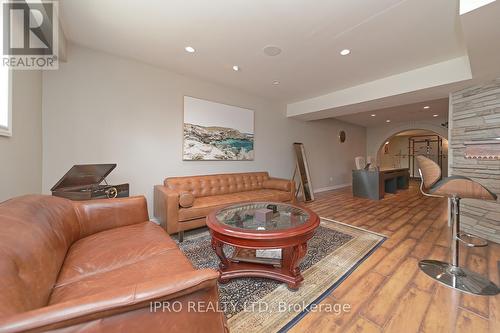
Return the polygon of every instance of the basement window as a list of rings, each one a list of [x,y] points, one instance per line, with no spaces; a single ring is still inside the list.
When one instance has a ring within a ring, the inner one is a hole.
[[[8,67],[3,65],[3,60],[0,64],[0,136],[12,136],[12,127],[11,98],[11,92],[10,88],[11,84],[11,76]],[[0,15],[0,59],[3,59],[3,15]]]

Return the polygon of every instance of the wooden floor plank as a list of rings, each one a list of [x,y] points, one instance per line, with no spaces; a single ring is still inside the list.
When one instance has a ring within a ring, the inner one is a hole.
[[[296,332],[420,332],[424,333],[447,332],[500,332],[500,296],[484,297],[467,295],[437,283],[418,269],[418,261],[422,259],[431,259],[449,261],[449,244],[450,232],[447,225],[447,203],[445,199],[423,197],[419,192],[417,183],[411,182],[409,190],[399,192],[395,195],[388,195],[381,201],[353,198],[350,187],[317,194],[315,201],[305,204],[321,216],[377,232],[383,233],[389,236],[384,245],[378,249],[347,278],[323,303],[351,304],[351,312],[339,314],[317,312],[308,314],[291,331]],[[468,268],[489,276],[494,282],[499,283],[497,263],[500,259],[500,245],[490,243],[489,247],[469,250],[462,247],[462,263]]]
[[[395,304],[400,300],[400,296],[404,293],[407,288],[407,284],[412,280],[417,270],[417,260],[409,256],[399,267],[397,271],[391,276],[370,302],[363,314],[369,319],[378,325],[382,326],[386,323]]]
[[[421,238],[424,234],[431,226],[434,222],[434,219],[430,218],[426,218],[413,229],[409,236],[409,237],[417,239]]]
[[[419,240],[416,245],[412,253],[413,256],[420,259],[426,259],[431,251],[436,241],[440,234],[440,231],[435,229],[431,227],[425,233]]]
[[[421,333],[452,332],[455,326],[460,298],[460,293],[440,284],[437,284],[428,309],[421,326]]]
[[[467,333],[488,332],[488,321],[473,313],[467,311],[463,309],[460,309],[458,314],[455,331],[457,333]]]
[[[489,313],[489,301],[488,297],[483,297],[467,294],[464,293],[461,298],[461,306],[483,317],[488,317]],[[487,260],[483,257],[473,254],[469,254],[467,258],[467,265],[469,269],[482,275],[486,275],[487,271]]]
[[[378,333],[383,332],[381,328],[375,324],[360,316],[357,316],[355,321],[353,322],[351,326],[347,328],[344,332],[349,333]]]
[[[400,263],[402,262],[411,250],[412,250],[416,243],[415,239],[406,239],[400,243],[397,247],[388,252],[388,255],[373,269],[383,275],[388,276],[398,268]]]
[[[338,287],[334,290],[333,294],[336,298],[341,299],[347,292],[356,287],[357,287],[359,279],[365,274],[370,271],[372,271],[372,268],[378,263],[387,255],[388,251],[387,249],[380,247],[364,262]]]
[[[382,246],[388,249],[391,249],[398,245],[401,241],[405,239],[408,235],[414,228],[414,226],[410,224],[409,224],[402,226],[385,241]]]
[[[419,331],[420,324],[424,316],[430,301],[431,297],[429,293],[421,291],[416,288],[411,288],[406,292],[398,303],[387,326],[385,327],[384,332],[393,333],[399,333],[403,332],[408,333],[415,333]]]
[[[438,282],[436,282],[421,270],[418,270],[414,279],[413,282],[417,288],[424,291],[431,292],[434,288]],[[438,246],[434,246],[432,251],[429,256],[428,259],[443,261],[447,261],[448,255],[448,249]]]
[[[488,260],[488,267],[489,277],[491,281],[495,283],[499,286],[500,284],[500,274],[499,270],[500,254],[500,244],[489,243],[490,248]],[[496,296],[497,297],[489,297],[489,330],[491,333],[500,331],[500,297]]]
[[[356,315],[363,303],[363,299],[370,296],[380,285],[384,281],[385,277],[375,272],[370,272],[360,279],[356,288],[352,289],[340,299],[338,299],[332,296],[327,299],[325,303],[338,304],[348,304],[351,306],[350,311],[337,315],[330,313],[313,312],[308,315],[295,326],[293,327],[292,332],[303,332],[307,330],[316,330],[319,332],[325,331],[332,332],[342,332],[344,326],[348,324],[352,318]]]

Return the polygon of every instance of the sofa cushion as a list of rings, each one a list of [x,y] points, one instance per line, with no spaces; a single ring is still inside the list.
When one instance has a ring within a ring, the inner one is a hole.
[[[258,191],[256,191],[266,197],[269,196],[273,197],[269,201],[283,202],[290,201],[292,200],[292,196],[291,192],[284,191],[271,189],[263,189]],[[262,201],[267,201],[267,199],[265,200],[259,200]],[[259,201],[258,199],[254,201]]]
[[[185,191],[181,191],[179,195],[179,205],[182,207],[187,208],[192,206],[194,202],[195,197],[194,196],[191,192]]]
[[[219,195],[196,198],[194,201],[193,206],[189,208],[179,208],[179,221],[187,221],[205,217],[212,211],[231,204],[248,201],[277,201],[279,202],[291,200],[291,193],[277,190],[267,189],[263,189],[259,190],[256,190],[223,195]]]
[[[151,222],[146,222],[104,231],[79,240],[70,249],[50,298],[50,304],[57,303],[83,296],[97,293],[113,288],[144,282],[148,280],[181,272],[193,270],[192,265],[181,252],[176,245],[160,227]]]
[[[160,226],[148,221],[123,227],[103,231],[81,239],[73,244],[69,250],[57,280],[56,287],[82,278],[95,273],[108,270],[144,259],[177,247],[173,240],[166,234]],[[120,255],[126,253],[126,255]]]
[[[120,266],[116,266],[111,269],[84,276],[80,279],[67,284],[56,286],[50,298],[49,304],[55,304],[90,295],[93,295],[113,289],[130,286],[163,277],[168,277],[180,273],[193,271],[194,269],[189,261],[179,249],[171,249],[162,253]]]
[[[284,191],[291,191],[291,181],[283,179],[271,178],[266,180],[263,183],[263,188],[266,189],[272,189]]]
[[[35,309],[44,306],[48,303],[51,292],[67,252],[73,242],[79,238],[80,229],[76,214],[70,200],[49,196],[29,195],[9,200],[0,204],[0,284],[2,288],[0,295],[0,317]]]
[[[195,198],[202,197],[229,194],[262,189],[263,181],[269,178],[268,172],[251,172],[249,173],[244,173],[222,174],[198,176],[180,177],[172,177],[164,180],[164,185],[171,189],[179,191],[188,191],[193,194]]]

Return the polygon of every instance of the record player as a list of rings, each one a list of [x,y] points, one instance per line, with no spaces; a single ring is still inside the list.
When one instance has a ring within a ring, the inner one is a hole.
[[[72,200],[87,200],[109,198],[129,197],[129,184],[109,185],[105,179],[115,168],[117,164],[88,164],[86,165],[74,165],[51,189],[53,196],[63,197]]]

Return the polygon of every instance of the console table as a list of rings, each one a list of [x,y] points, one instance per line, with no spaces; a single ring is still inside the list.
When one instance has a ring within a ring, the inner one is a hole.
[[[363,169],[352,171],[352,190],[354,196],[378,200],[382,199],[386,193],[395,193],[400,189],[407,189],[409,185],[409,168],[396,168],[394,169],[368,170]]]

